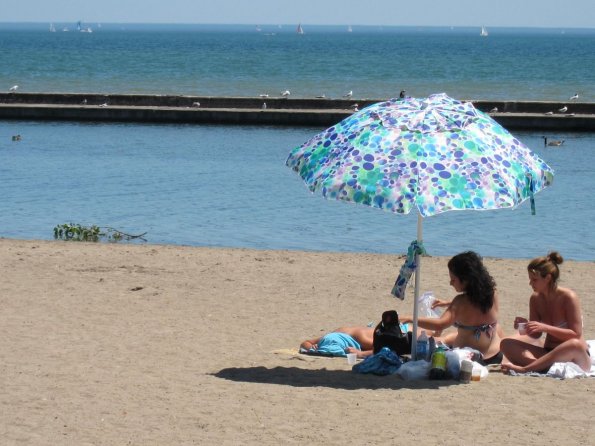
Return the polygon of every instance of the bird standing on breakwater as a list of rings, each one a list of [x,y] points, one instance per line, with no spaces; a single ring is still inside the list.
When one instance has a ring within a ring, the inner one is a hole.
[[[579,94],[577,93],[575,94],[571,97],[570,96],[569,100],[577,100],[579,98]]]
[[[558,109],[558,112],[563,113],[564,113],[568,110],[567,106],[563,106],[562,108]]]
[[[288,98],[290,95],[291,94],[289,90],[286,90],[282,92],[281,95],[282,96],[286,98]]]
[[[343,97],[348,99],[352,98],[353,94],[353,93],[354,92],[350,91],[343,96]]]
[[[19,87],[18,85],[15,85],[9,88],[9,92],[15,92],[17,91]]]

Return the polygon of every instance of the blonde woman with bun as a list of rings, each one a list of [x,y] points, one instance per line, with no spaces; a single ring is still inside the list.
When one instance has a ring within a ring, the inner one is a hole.
[[[533,259],[528,266],[529,283],[533,290],[529,303],[529,319],[517,316],[513,322],[516,329],[519,323],[526,323],[526,334],[503,339],[501,343],[501,349],[506,358],[502,363],[503,372],[513,371],[522,373],[532,371],[545,373],[556,362],[573,362],[586,371],[591,371],[591,362],[588,346],[583,337],[580,301],[575,292],[568,288],[557,286],[560,274],[559,265],[563,263],[563,257],[557,252],[551,252],[546,256]],[[542,334],[545,334],[545,339],[541,341]]]

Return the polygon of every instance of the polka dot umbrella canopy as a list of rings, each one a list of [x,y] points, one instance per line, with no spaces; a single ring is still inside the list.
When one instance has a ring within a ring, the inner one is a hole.
[[[488,115],[476,109],[471,103],[458,101],[442,93],[423,98],[393,99],[366,107],[312,138],[291,152],[285,164],[299,174],[312,192],[320,191],[324,197],[358,203],[400,214],[407,214],[415,209],[418,214],[418,240],[421,244],[421,218],[453,210],[485,210],[515,207],[552,183],[554,171],[527,147]],[[419,271],[417,271],[414,310],[414,334],[417,327],[417,304],[419,288]],[[415,265],[419,269],[419,258]]]

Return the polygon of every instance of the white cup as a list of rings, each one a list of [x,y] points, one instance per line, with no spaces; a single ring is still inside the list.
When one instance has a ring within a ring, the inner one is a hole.
[[[460,369],[459,380],[464,383],[469,383],[471,379],[472,375],[473,367],[473,362],[469,360],[462,360],[460,367]]]
[[[349,365],[355,365],[356,363],[357,358],[357,354],[355,353],[348,353],[347,356],[347,361]]]
[[[517,324],[518,331],[520,335],[525,335],[526,333],[526,323],[522,322]]]

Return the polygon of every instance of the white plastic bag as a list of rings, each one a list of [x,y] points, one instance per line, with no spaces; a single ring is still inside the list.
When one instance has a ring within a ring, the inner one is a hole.
[[[424,292],[418,299],[419,307],[418,306],[419,311],[418,314],[422,317],[439,318],[442,314],[436,309],[432,308],[433,303],[436,299],[432,291]]]
[[[431,367],[431,363],[427,361],[423,360],[417,360],[415,361],[409,361],[401,365],[401,366],[396,373],[398,375],[405,380],[423,380],[428,379]]]

